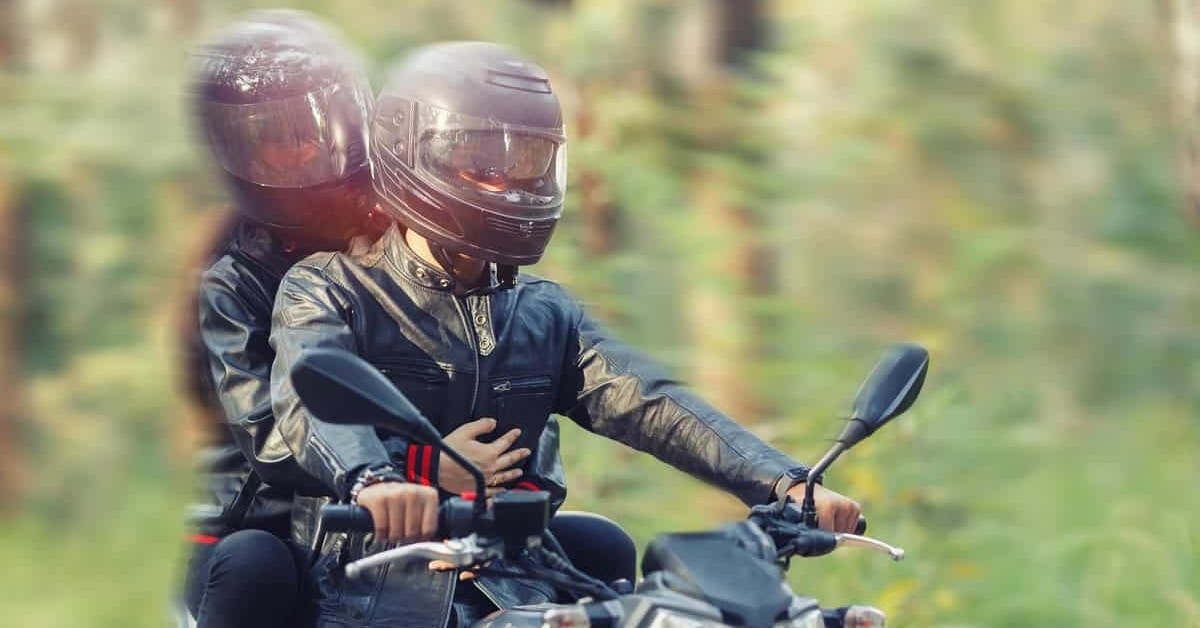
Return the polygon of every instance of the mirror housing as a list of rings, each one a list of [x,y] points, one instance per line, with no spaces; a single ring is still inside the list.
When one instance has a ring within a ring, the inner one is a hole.
[[[474,507],[478,516],[486,511],[486,479],[477,467],[443,441],[440,432],[386,377],[367,361],[348,351],[329,348],[313,348],[304,351],[291,369],[292,384],[305,407],[316,419],[339,425],[368,425],[395,432],[413,441],[435,446],[472,475],[476,486]]]
[[[888,350],[876,365],[857,393],[847,425],[837,440],[848,449],[867,437],[912,406],[921,391],[929,365],[928,351],[917,344],[899,344]]]
[[[809,477],[818,477],[843,453],[910,408],[920,393],[928,370],[929,356],[925,348],[910,342],[892,346],[877,363],[857,392],[847,424],[835,443],[809,471]],[[800,513],[806,526],[815,527],[818,525],[813,495],[816,482],[807,482]],[[786,508],[787,500],[781,490],[777,497],[780,509]]]
[[[434,444],[441,442],[441,435],[415,406],[378,370],[358,356],[346,351],[326,348],[315,348],[304,351],[291,370],[293,386],[305,407],[313,416],[328,423],[343,425],[369,425],[396,432],[413,441]]]

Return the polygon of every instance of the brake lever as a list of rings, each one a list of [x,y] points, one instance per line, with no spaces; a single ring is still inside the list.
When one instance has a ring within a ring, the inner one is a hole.
[[[423,542],[406,545],[379,552],[349,563],[345,567],[345,573],[348,578],[356,578],[368,569],[405,559],[419,558],[444,561],[456,569],[462,569],[474,566],[489,559],[498,557],[500,553],[492,544],[480,545],[476,534],[459,539],[452,539],[442,542]]]
[[[841,534],[835,534],[837,546],[854,547],[873,550],[888,554],[893,561],[900,562],[905,556],[905,550],[901,548],[888,544],[880,540],[855,534],[839,533]]]

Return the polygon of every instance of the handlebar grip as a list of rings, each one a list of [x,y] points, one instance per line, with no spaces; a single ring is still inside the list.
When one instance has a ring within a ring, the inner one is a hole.
[[[347,504],[335,504],[322,507],[321,518],[326,530],[332,532],[374,532],[374,523],[371,514],[365,507]]]
[[[321,508],[321,518],[324,529],[329,532],[373,532],[375,528],[372,516],[365,507],[348,504],[331,504]],[[471,501],[454,498],[440,504],[438,510],[438,536],[459,537],[468,536],[473,530],[473,506]]]
[[[865,533],[867,529],[867,520],[865,516],[859,515],[857,523],[853,534],[861,535]]]

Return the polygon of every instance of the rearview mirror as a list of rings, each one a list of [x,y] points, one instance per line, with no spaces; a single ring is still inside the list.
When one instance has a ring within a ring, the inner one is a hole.
[[[325,422],[346,425],[370,425],[399,433],[410,440],[428,444],[440,443],[441,435],[419,410],[379,371],[360,357],[344,350],[321,348],[305,350],[290,371],[293,385],[305,408],[315,417]]]
[[[893,346],[882,357],[860,387],[855,399],[848,422],[835,443],[809,471],[809,477],[817,477],[827,469],[841,454],[872,434],[892,419],[907,411],[915,401],[923,385],[929,362],[928,350],[918,345],[905,343]],[[807,482],[801,510],[804,523],[811,527],[817,526],[814,493],[815,482]],[[782,493],[777,495],[780,509],[784,508],[787,501]],[[780,489],[787,488],[781,484]]]
[[[852,409],[848,424],[838,440],[848,448],[870,435],[894,418],[902,414],[911,407],[919,395],[928,369],[929,357],[927,350],[915,344],[901,344],[893,347],[882,357],[858,391]]]

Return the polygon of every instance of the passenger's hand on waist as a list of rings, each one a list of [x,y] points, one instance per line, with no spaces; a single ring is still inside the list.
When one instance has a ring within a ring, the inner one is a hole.
[[[438,492],[432,487],[400,482],[385,481],[365,487],[357,495],[356,503],[371,512],[375,527],[375,535],[378,540],[402,543],[409,543],[433,539],[437,533],[438,503]]]
[[[482,418],[460,426],[445,437],[445,442],[478,467],[483,473],[488,485],[488,494],[495,494],[503,485],[520,477],[524,471],[515,467],[531,455],[531,450],[527,448],[511,449],[521,434],[521,429],[512,429],[491,443],[479,441],[480,436],[494,432],[498,422],[492,418]],[[446,455],[440,458],[438,470],[438,485],[445,490],[456,494],[475,490],[474,480],[463,468]]]

